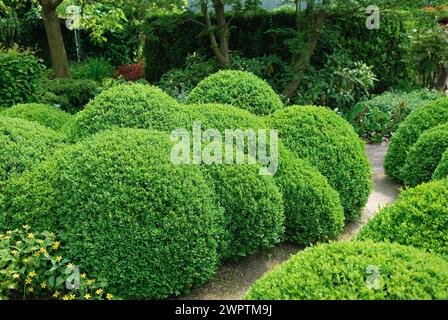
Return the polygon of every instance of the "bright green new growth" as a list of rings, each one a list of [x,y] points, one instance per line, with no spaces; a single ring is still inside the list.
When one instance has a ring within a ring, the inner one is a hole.
[[[71,115],[59,109],[49,105],[33,103],[27,104],[19,104],[7,109],[0,113],[1,116],[5,116],[13,118],[19,118],[37,122],[42,125],[57,131],[70,121]]]
[[[372,174],[370,164],[364,150],[364,144],[354,131],[352,126],[334,112],[324,107],[306,106],[292,106],[276,112],[268,118],[268,124],[273,129],[278,129],[281,141],[300,158],[304,158],[324,175],[332,187],[339,193],[341,202],[344,208],[346,220],[355,220],[359,218],[372,188]]]
[[[412,246],[448,256],[448,238],[447,234],[448,226],[448,180],[445,179],[420,185],[415,188],[404,191],[395,203],[386,207],[364,226],[358,236],[359,239],[371,239],[374,241],[389,241]]]
[[[443,125],[432,128],[422,133],[418,140],[410,149],[408,153],[405,165],[402,170],[402,174],[405,185],[410,186],[415,186],[424,182],[427,182],[431,180],[436,169],[442,158],[444,151],[448,149],[448,123],[447,125]]]
[[[180,126],[178,125],[185,122],[181,118],[180,107],[177,102],[161,90],[152,86],[140,84],[123,84],[102,92],[89,103],[84,110],[76,114],[71,125],[66,128],[67,136],[72,140],[78,140],[92,134],[103,130],[123,127],[132,128],[151,129],[165,131],[170,131]]]
[[[24,171],[32,168],[37,163],[43,160],[54,151],[58,144],[59,139],[57,133],[36,123],[22,119],[18,119],[0,116],[0,194],[6,182],[11,178],[21,175]]]
[[[76,257],[76,263],[97,279],[106,280],[113,294],[128,299],[157,299],[180,293],[205,282],[214,274],[218,261],[217,248],[222,218],[213,201],[214,196],[199,167],[190,165],[173,165],[169,160],[171,142],[166,134],[138,129],[121,129],[100,133],[78,144],[61,149],[50,159],[10,184],[5,192],[3,225],[0,218],[0,227],[11,227],[30,224],[37,230],[59,231],[64,237],[66,256]]]
[[[207,77],[198,84],[187,97],[187,104],[202,103],[211,103],[226,104],[246,110],[258,115],[267,115],[283,107],[280,97],[274,91],[266,82],[249,72],[227,70],[225,71],[220,71]]]
[[[436,255],[424,252],[417,249],[396,244],[376,243],[370,242],[343,242],[320,245],[306,249],[266,274],[251,287],[245,299],[250,300],[330,300],[334,299],[343,300],[413,300],[448,299],[448,262]]]
[[[429,129],[448,122],[448,98],[442,98],[431,102],[426,106],[417,109],[412,112],[401,125],[393,136],[388,150],[385,159],[384,165],[386,173],[392,178],[399,181],[403,181],[403,175],[402,168],[404,167],[409,150],[418,140],[418,139],[423,132]]]
[[[435,179],[441,179],[447,177],[448,177],[448,148],[443,155],[441,161],[440,161],[438,166],[435,171],[433,177]]]

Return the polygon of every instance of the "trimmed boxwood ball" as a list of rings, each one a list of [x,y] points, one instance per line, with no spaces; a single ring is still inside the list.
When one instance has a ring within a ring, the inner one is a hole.
[[[170,131],[178,127],[181,116],[180,107],[177,102],[160,89],[153,86],[135,83],[136,84],[123,84],[104,91],[88,103],[84,110],[76,114],[71,124],[65,130],[68,137],[73,141],[75,141],[92,134],[103,130],[123,127],[159,130],[164,131]]]
[[[408,153],[405,165],[402,171],[402,174],[405,185],[410,186],[415,186],[424,182],[427,182],[431,180],[436,169],[442,158],[444,151],[448,149],[448,124],[445,125],[437,126],[422,133],[418,140],[410,149]]]
[[[444,153],[440,162],[434,173],[433,178],[436,179],[441,179],[447,177],[448,177],[448,148]]]
[[[37,123],[21,119],[0,116],[0,194],[6,182],[11,178],[21,175],[24,171],[32,168],[37,163],[43,160],[55,150],[59,146],[60,140],[56,132],[52,130],[42,126]]]
[[[393,204],[386,207],[364,226],[358,236],[359,239],[371,239],[375,241],[389,241],[399,243],[405,245],[409,245],[444,255],[448,258],[448,239],[447,235],[448,225],[448,180],[444,179],[430,182],[402,192],[399,199]]]
[[[200,103],[209,103],[228,104],[251,112],[258,115],[267,115],[283,107],[280,97],[274,91],[266,82],[249,72],[226,70],[215,73],[209,76],[200,82],[190,93],[187,98],[187,103],[191,104]]]
[[[56,231],[63,235],[67,257],[72,257],[78,265],[100,280],[106,280],[110,291],[117,296],[129,299],[165,298],[204,283],[214,274],[218,263],[217,246],[221,231],[222,217],[213,200],[214,196],[198,165],[173,165],[169,160],[171,143],[167,134],[138,129],[118,129],[114,131],[105,131],[74,145],[68,146],[56,152],[54,156],[8,185],[3,203],[6,225],[12,227],[27,223],[37,230]]]
[[[346,220],[355,220],[359,218],[372,188],[372,173],[370,164],[364,149],[364,143],[357,135],[351,125],[334,112],[324,107],[306,106],[292,106],[276,112],[268,117],[268,123],[271,128],[279,130],[279,135],[285,146],[299,157],[305,159],[325,176],[332,187],[339,193],[341,202],[344,208]]]
[[[415,248],[389,243],[377,243],[369,242],[343,242],[320,245],[306,249],[266,274],[251,287],[245,299],[250,300],[398,300],[436,300],[448,298],[448,262],[437,255],[421,251]],[[376,275],[379,281],[375,283]]]
[[[19,118],[37,122],[42,125],[57,131],[59,130],[70,121],[71,115],[55,107],[43,104],[33,103],[27,104],[19,104],[7,109],[0,113],[0,115],[9,117],[14,118]]]
[[[385,158],[384,165],[387,175],[398,181],[403,181],[403,175],[402,168],[404,167],[408,153],[413,144],[417,142],[421,134],[428,129],[444,124],[448,122],[448,98],[442,98],[431,102],[426,106],[417,109],[412,112],[400,126],[393,136]]]

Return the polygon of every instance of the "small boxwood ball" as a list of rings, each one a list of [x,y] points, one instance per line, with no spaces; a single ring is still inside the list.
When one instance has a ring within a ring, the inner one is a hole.
[[[359,138],[350,124],[334,112],[324,107],[306,106],[292,106],[276,112],[268,117],[268,123],[270,128],[279,130],[280,138],[287,148],[300,158],[305,159],[325,176],[332,187],[339,193],[341,202],[344,208],[346,220],[355,220],[359,218],[372,188],[372,173],[369,161],[365,152],[363,141]]]
[[[432,300],[448,299],[448,262],[437,255],[424,252],[412,247],[408,247],[397,244],[369,242],[343,242],[320,245],[306,249],[267,273],[252,286],[245,298],[249,300]]]
[[[403,175],[402,168],[404,167],[409,150],[418,140],[421,134],[428,129],[444,124],[448,122],[448,97],[435,100],[431,102],[426,106],[414,110],[404,121],[393,136],[385,158],[384,165],[386,173],[392,178],[398,181],[403,181]]]
[[[34,103],[29,103],[27,104],[19,104],[7,109],[0,113],[0,115],[9,117],[14,118],[18,118],[25,119],[30,121],[34,121],[42,125],[57,131],[59,130],[71,120],[71,115],[55,107],[49,105]]]
[[[399,199],[393,204],[386,207],[364,226],[358,236],[359,239],[371,239],[375,241],[389,241],[421,248],[425,250],[435,252],[448,257],[448,239],[447,235],[448,225],[448,180],[444,179],[430,182],[402,192]]]
[[[424,182],[429,182],[432,178],[434,173],[442,158],[444,151],[448,149],[448,124],[435,127],[422,133],[418,140],[410,149],[408,153],[405,165],[402,172],[405,185],[410,186],[415,186]]]
[[[14,227],[27,223],[37,230],[47,230],[61,233],[67,257],[71,257],[83,269],[97,279],[107,281],[108,288],[114,295],[128,299],[159,299],[178,294],[207,281],[215,272],[218,260],[217,247],[221,232],[222,216],[214,202],[214,195],[198,166],[188,165],[173,165],[169,160],[171,145],[168,134],[138,129],[117,129],[113,131],[104,131],[80,143],[61,149],[52,157],[8,186],[2,208],[4,213],[3,226]]]
[[[444,153],[441,160],[438,165],[438,166],[435,171],[433,177],[435,179],[441,179],[447,177],[448,177],[448,148]]]
[[[104,91],[88,103],[84,110],[76,114],[71,124],[65,128],[66,134],[70,140],[75,141],[79,140],[89,135],[103,130],[124,127],[168,131],[178,128],[181,121],[180,107],[176,101],[170,97],[160,89],[156,87],[135,83],[137,84],[123,84]]]
[[[0,116],[0,198],[2,189],[9,179],[20,175],[26,170],[28,170],[54,152],[54,151],[60,144],[60,140],[56,132],[37,123],[21,119]]]
[[[190,93],[187,98],[187,104],[204,103],[209,103],[228,104],[243,109],[247,110],[256,115],[267,115],[283,107],[283,104],[280,98],[266,82],[249,72],[226,70],[211,75],[200,82]]]

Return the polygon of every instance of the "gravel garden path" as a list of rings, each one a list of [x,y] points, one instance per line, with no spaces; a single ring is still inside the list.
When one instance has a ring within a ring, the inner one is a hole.
[[[194,290],[188,295],[179,298],[181,299],[190,299],[209,300],[213,299],[224,300],[237,300],[243,297],[252,283],[253,283],[265,273],[294,254],[304,248],[300,246],[288,244],[281,244],[273,248],[266,250],[261,253],[245,258],[233,263],[227,263],[220,267],[215,277],[205,285],[200,288]],[[341,240],[349,239],[356,235],[360,229],[377,211],[379,207],[382,207],[396,199],[399,193],[400,185],[393,182],[385,175],[384,169],[382,164],[387,148],[387,144],[377,145],[370,144],[365,147],[372,166],[374,174],[374,189],[371,194],[361,219],[357,222],[348,224],[341,236]]]

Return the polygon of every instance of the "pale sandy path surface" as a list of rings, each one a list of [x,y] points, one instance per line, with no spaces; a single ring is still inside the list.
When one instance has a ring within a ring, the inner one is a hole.
[[[192,291],[191,294],[180,298],[181,299],[193,299],[208,300],[212,299],[223,300],[239,300],[245,295],[251,284],[275,266],[289,258],[291,254],[295,254],[303,248],[299,246],[288,244],[280,244],[273,248],[266,250],[261,253],[245,258],[233,263],[227,263],[220,267],[214,278],[207,284],[199,288]],[[398,195],[400,186],[392,181],[385,175],[383,167],[383,159],[388,147],[385,143],[381,145],[367,145],[366,150],[372,166],[374,174],[374,189],[371,194],[363,214],[359,222],[347,224],[344,232],[341,237],[343,240],[352,238],[367,221],[374,215],[378,208],[394,201]]]

